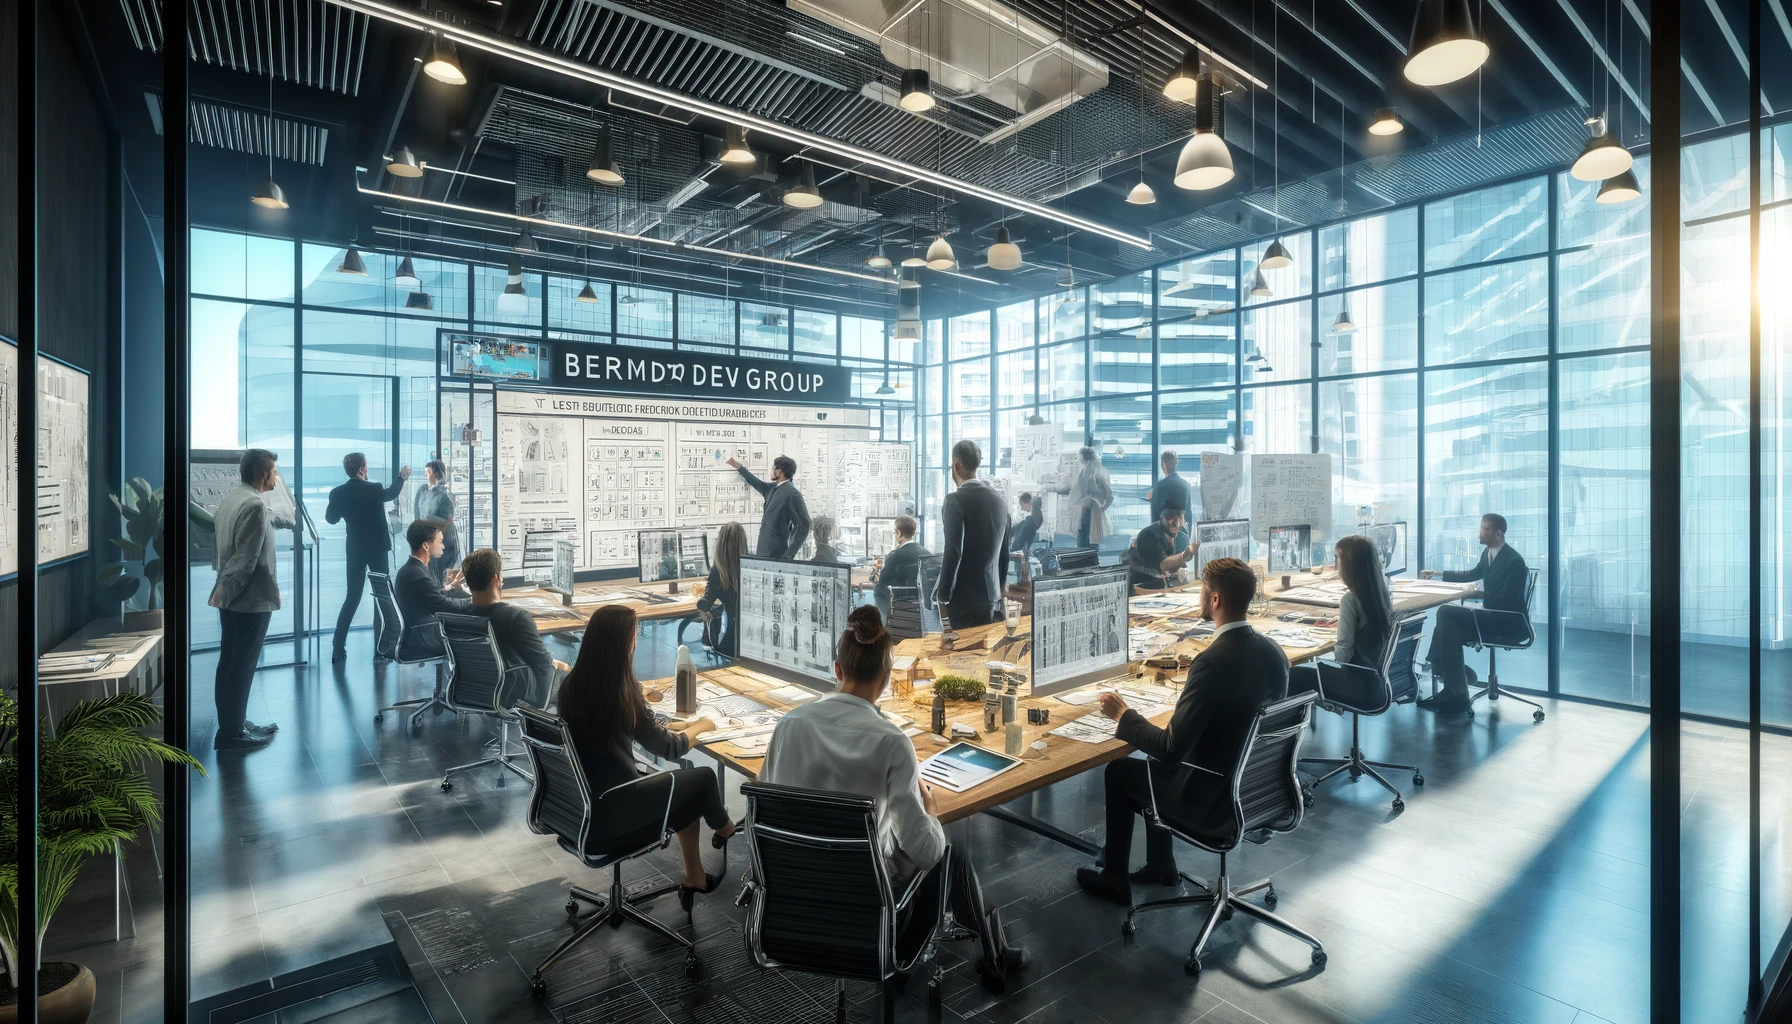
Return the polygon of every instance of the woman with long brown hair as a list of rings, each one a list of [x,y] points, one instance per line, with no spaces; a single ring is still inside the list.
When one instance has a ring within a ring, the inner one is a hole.
[[[693,746],[697,734],[717,728],[709,719],[663,725],[656,720],[632,667],[638,628],[635,610],[623,605],[600,606],[588,623],[575,664],[561,685],[556,710],[566,726],[593,797],[592,833],[587,843],[595,853],[633,849],[653,840],[664,826],[675,829],[684,862],[684,879],[680,889],[680,903],[688,912],[693,894],[712,892],[723,875],[706,873],[699,848],[698,820],[703,819],[714,829],[713,845],[721,849],[737,827],[728,816],[716,774],[707,766],[670,771],[671,803],[658,785],[623,787],[648,773],[635,759],[635,744],[659,758],[679,758]]]
[[[1367,536],[1353,535],[1341,538],[1335,543],[1334,554],[1339,575],[1348,590],[1340,599],[1336,641],[1331,660],[1337,663],[1379,668],[1391,636],[1393,620],[1391,593],[1373,542]],[[1290,694],[1318,689],[1318,668],[1312,665],[1302,665],[1291,669],[1289,688]],[[1350,704],[1362,706],[1373,702],[1371,694],[1327,693]],[[1338,679],[1334,687],[1349,685],[1350,677]]]
[[[704,594],[698,608],[713,620],[717,616],[723,616],[723,623],[718,629],[713,647],[719,653],[732,658],[736,652],[739,605],[740,559],[746,551],[746,532],[738,522],[731,522],[720,527]]]

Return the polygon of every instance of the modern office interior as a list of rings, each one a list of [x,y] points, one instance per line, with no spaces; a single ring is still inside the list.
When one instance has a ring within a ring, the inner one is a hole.
[[[0,29],[0,388],[8,453],[0,564],[0,785],[6,794],[0,1020],[319,1024],[539,1022],[1716,1022],[1792,1020],[1792,22],[1780,0],[182,0],[16,0]]]

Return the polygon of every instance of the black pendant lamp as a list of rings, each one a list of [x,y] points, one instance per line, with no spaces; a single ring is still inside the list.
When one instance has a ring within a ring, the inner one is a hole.
[[[903,109],[913,113],[923,113],[933,108],[936,102],[931,90],[930,74],[925,69],[907,69],[902,73],[900,94],[898,105]]]

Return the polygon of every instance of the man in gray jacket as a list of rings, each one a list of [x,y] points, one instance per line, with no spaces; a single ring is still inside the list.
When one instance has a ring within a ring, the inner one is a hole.
[[[216,581],[208,603],[220,611],[221,637],[215,680],[215,699],[218,731],[213,745],[218,752],[253,750],[268,745],[277,725],[258,726],[245,718],[253,677],[273,612],[282,606],[275,565],[275,534],[271,514],[261,495],[276,487],[276,454],[263,449],[248,449],[238,462],[241,485],[222,500],[214,516]]]

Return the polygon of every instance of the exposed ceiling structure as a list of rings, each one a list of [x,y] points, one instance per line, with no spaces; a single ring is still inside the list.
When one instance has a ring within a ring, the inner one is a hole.
[[[1482,33],[1493,55],[1480,74],[1434,90],[1411,85],[1401,72],[1417,0],[786,0],[428,0],[192,0],[194,220],[363,243],[403,236],[414,251],[502,261],[525,222],[536,240],[535,268],[631,277],[645,284],[831,304],[870,315],[895,305],[888,273],[865,266],[881,246],[896,261],[944,233],[958,253],[955,271],[918,270],[929,316],[1051,292],[1068,265],[1079,282],[1101,280],[1287,228],[1337,219],[1570,162],[1585,139],[1584,118],[1603,110],[1626,145],[1647,144],[1648,24],[1639,0],[1481,0]],[[1745,0],[1703,0],[1683,7],[1681,89],[1688,131],[1714,129],[1746,118]],[[142,92],[159,130],[156,64],[168,16],[152,0],[78,0],[112,89]],[[1195,110],[1160,91],[1192,46],[1221,81],[1235,180],[1206,193],[1172,185],[1178,151],[1195,127]],[[1792,107],[1792,25],[1772,2],[1765,69],[1767,110]],[[459,34],[464,85],[446,85],[420,73],[429,36],[418,27],[422,17]],[[283,223],[246,212],[240,180],[265,173],[268,147],[292,207]],[[756,161],[721,163],[723,133],[738,118],[785,130],[749,133]],[[920,115],[897,106],[905,68],[927,70],[937,104]],[[1018,270],[991,270],[982,255],[1004,223],[1026,259]],[[600,185],[585,174],[601,139],[609,139],[624,183]],[[782,201],[809,167],[822,202],[801,210]],[[1407,130],[1389,138],[1369,133],[1369,120],[1382,107],[1397,109]],[[400,146],[427,166],[421,177],[397,178],[384,168]],[[1139,207],[1124,200],[1143,174],[1159,201]]]

